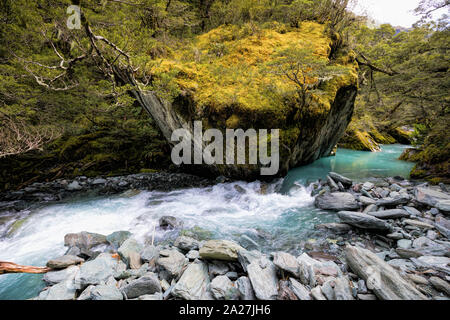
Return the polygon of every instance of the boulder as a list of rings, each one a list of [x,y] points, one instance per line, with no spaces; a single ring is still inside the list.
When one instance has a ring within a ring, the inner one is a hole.
[[[219,275],[224,275],[229,271],[229,267],[228,264],[222,261],[217,260],[213,260],[208,265],[209,274],[213,277]]]
[[[316,286],[318,287],[314,287],[311,291],[311,296],[312,296],[314,300],[327,300],[327,299],[323,294],[320,286]]]
[[[174,243],[174,246],[184,251],[197,250],[199,249],[199,242],[193,238],[185,236],[181,236],[177,238]]]
[[[394,219],[408,217],[411,215],[405,210],[401,209],[392,209],[390,210],[385,210],[375,211],[367,213],[368,214],[377,218],[382,219]]]
[[[327,182],[331,189],[331,191],[338,191],[339,189],[339,187],[333,179],[329,176],[327,176]]]
[[[287,272],[295,276],[298,276],[299,268],[299,264],[295,257],[288,253],[284,252],[276,252],[272,254],[273,256],[273,262],[278,268]]]
[[[168,272],[173,279],[179,276],[184,266],[186,265],[187,261],[186,257],[176,249],[169,250],[160,250],[160,256],[156,262],[157,265]]]
[[[339,219],[344,223],[360,228],[364,229],[375,230],[386,231],[390,231],[392,228],[388,223],[382,220],[367,214],[357,212],[345,211],[339,211],[338,214]]]
[[[293,291],[300,301],[301,300],[311,300],[311,295],[309,290],[303,285],[299,282],[293,278],[290,278],[290,285]]]
[[[450,211],[449,200],[450,202],[450,194],[446,193],[432,189],[423,187],[415,187],[415,197],[417,201],[421,203],[429,206],[438,208],[440,210],[448,212]]]
[[[227,276],[222,275],[216,277],[211,281],[210,285],[210,289],[215,299],[220,300],[237,300],[240,295],[238,290],[233,283]]]
[[[238,250],[245,250],[235,242],[226,240],[209,240],[202,246],[199,252],[201,259],[210,259],[230,261],[238,261]]]
[[[241,300],[256,300],[250,279],[247,277],[243,276],[239,278],[238,278],[235,283],[240,295]]]
[[[439,216],[435,218],[435,226],[438,231],[444,236],[448,239],[450,239],[450,220],[447,219],[441,216]]]
[[[160,254],[159,248],[155,247],[156,246],[148,245],[150,246],[145,246],[143,250],[140,252],[141,260],[147,263],[151,264],[155,264],[156,261],[159,257],[159,252]]]
[[[201,300],[208,296],[207,292],[210,282],[207,265],[202,262],[194,263],[189,265],[173,289],[172,294],[177,297],[187,300]]]
[[[103,285],[98,285],[90,291],[90,294],[91,300],[123,300],[123,296],[121,292],[117,288],[113,286]]]
[[[190,260],[194,260],[200,257],[199,252],[198,250],[191,250],[186,254],[186,258],[188,258]]]
[[[180,228],[183,226],[183,222],[179,220],[175,217],[171,216],[164,216],[159,219],[159,226],[163,229],[175,229]]]
[[[426,298],[413,284],[407,281],[391,266],[369,250],[349,245],[347,245],[345,249],[345,254],[348,265],[353,272],[366,281],[368,288],[372,290],[380,300],[425,300]]]
[[[63,269],[69,267],[69,266],[78,264],[84,262],[84,259],[81,258],[76,256],[70,255],[66,255],[50,260],[46,264],[48,268],[54,269]]]
[[[80,267],[78,266],[70,266],[67,268],[62,270],[56,271],[51,271],[44,274],[43,279],[44,282],[49,285],[54,285],[58,283],[62,282],[71,278],[73,279],[78,272]]]
[[[415,239],[412,245],[415,251],[419,252],[423,255],[442,256],[450,254],[450,244],[445,245],[443,244],[438,243],[426,237],[420,237],[416,239]]]
[[[341,223],[328,223],[324,224],[320,224],[315,226],[315,229],[326,230],[337,233],[337,234],[341,234],[349,232],[352,228],[350,225]]]
[[[376,205],[379,206],[386,206],[384,207],[396,206],[402,204],[406,204],[410,201],[410,197],[408,196],[403,196],[401,195],[394,198],[390,197],[380,199],[376,201]]]
[[[432,256],[420,256],[422,257],[415,258],[411,258],[411,260],[416,266],[427,269],[435,269],[435,270],[443,272],[449,275],[450,275],[450,258],[446,257]]]
[[[359,209],[359,205],[355,198],[351,193],[341,192],[335,192],[331,193],[325,193],[316,197],[315,202],[316,207],[326,210],[342,211],[343,210],[355,210]]]
[[[354,300],[354,298],[352,294],[352,290],[350,286],[350,283],[348,279],[344,277],[340,277],[335,280],[335,282],[334,291],[336,300]]]
[[[106,240],[116,249],[120,247],[127,239],[131,237],[131,232],[127,231],[116,231],[118,232],[113,232],[113,233],[107,236],[106,235]]]
[[[136,298],[143,295],[149,294],[153,294],[161,291],[161,285],[159,280],[156,274],[150,272],[139,278],[128,283],[128,284],[121,288],[121,291],[127,299],[131,299]]]
[[[450,296],[450,284],[447,282],[449,281],[445,281],[440,278],[436,277],[430,277],[429,282],[439,291],[444,293],[448,296]]]
[[[118,252],[123,262],[127,264],[130,268],[130,262],[132,257],[136,258],[133,260],[137,260],[139,261],[134,261],[135,263],[139,262],[140,258],[139,252],[141,252],[142,248],[142,247],[136,240],[132,238],[128,238],[128,239],[124,241],[122,245],[119,247]],[[139,258],[136,257],[138,256]],[[138,268],[140,267],[139,265]]]
[[[290,282],[286,280],[279,280],[278,287],[278,293],[277,300],[299,300],[297,296],[294,292],[290,286]]]
[[[334,172],[329,172],[329,176],[336,181],[340,182],[344,185],[349,186],[351,186],[353,182],[352,180],[348,178]]]
[[[102,282],[107,280],[109,277],[113,276],[115,272],[118,265],[118,261],[112,257],[112,255],[107,253],[103,253],[93,260],[89,261],[82,264],[79,271],[75,277],[75,283],[78,289],[82,289],[92,284],[93,285],[101,284]]]
[[[242,267],[245,272],[247,272],[247,266],[254,261],[255,261],[259,260],[262,256],[262,255],[259,251],[253,250],[255,251],[249,251],[245,249],[243,249],[238,251],[238,260]]]
[[[64,245],[70,247],[77,247],[81,249],[89,250],[94,247],[101,245],[108,245],[109,243],[104,235],[99,234],[95,233],[91,233],[83,231],[84,232],[66,234],[64,238]]]
[[[276,267],[271,261],[263,257],[258,260],[254,261],[247,266],[248,275],[255,293],[256,297],[261,300],[275,300],[278,295],[278,281],[276,273]]]
[[[377,202],[373,199],[365,196],[360,196],[359,200],[364,206],[373,205]]]
[[[51,287],[47,290],[40,293],[39,295],[39,299],[42,300],[74,300],[76,295],[76,291],[77,289],[74,284],[73,279],[68,279],[70,280],[63,281]]]

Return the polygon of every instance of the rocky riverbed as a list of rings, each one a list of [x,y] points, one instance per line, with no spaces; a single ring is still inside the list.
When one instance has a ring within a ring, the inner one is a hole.
[[[323,230],[323,241],[307,241],[301,253],[275,252],[264,253],[244,247],[232,241],[212,239],[203,240],[195,239],[196,233],[180,235],[173,243],[139,243],[129,231],[119,231],[106,235],[84,232],[65,235],[66,255],[49,260],[46,265],[54,269],[43,277],[47,286],[35,299],[43,300],[64,299],[123,300],[211,299],[226,300],[280,299],[305,300],[351,300],[448,299],[450,295],[450,219],[450,195],[444,185],[438,187],[415,183],[399,178],[373,179],[364,183],[357,183],[331,171],[326,180],[314,183],[315,204],[318,208],[335,211],[341,222],[315,225],[318,230]],[[182,224],[176,217],[167,216],[160,219],[159,228],[178,230]]]

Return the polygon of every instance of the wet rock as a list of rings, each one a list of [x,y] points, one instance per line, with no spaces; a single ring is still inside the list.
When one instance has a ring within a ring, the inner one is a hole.
[[[64,245],[70,247],[77,247],[81,249],[89,250],[96,246],[103,245],[108,245],[109,243],[104,235],[99,234],[95,233],[91,233],[83,231],[84,232],[66,234],[64,238]]]
[[[352,271],[365,280],[371,290],[382,300],[423,300],[427,298],[410,283],[403,278],[396,270],[373,253],[366,249],[360,248],[353,246],[347,245],[345,252],[347,262]]]
[[[290,278],[289,281],[290,281],[290,285],[293,291],[300,301],[301,300],[311,300],[311,295],[308,289],[302,284],[293,278]]]
[[[359,204],[351,193],[339,192],[334,192],[332,193],[325,193],[316,197],[315,202],[316,207],[326,210],[342,211],[343,210],[354,210],[359,209]]]
[[[402,204],[406,204],[410,201],[410,197],[408,196],[397,196],[399,197],[392,198],[390,197],[377,200],[376,203],[377,206],[386,206],[384,207],[396,206]]]
[[[180,228],[183,226],[183,222],[172,216],[164,216],[159,219],[159,226],[163,229],[175,229]]]
[[[84,262],[84,259],[81,258],[76,256],[70,255],[66,255],[50,260],[49,260],[46,265],[50,268],[55,269],[63,269],[69,267],[69,266],[78,264]]]
[[[440,279],[442,278],[435,277],[431,277],[429,280],[429,281],[433,286],[435,288],[439,291],[444,293],[448,296],[450,296],[450,285],[447,281]]]
[[[195,263],[195,262],[188,266],[179,280],[173,289],[172,294],[177,297],[187,300],[199,300],[203,299],[207,296],[207,292],[210,282],[208,272],[208,268],[206,264],[202,262]]]
[[[238,257],[238,250],[245,250],[235,242],[226,240],[209,240],[202,246],[199,252],[201,258],[205,259],[209,259],[231,261],[237,261]]]
[[[450,220],[440,216],[439,216],[435,218],[435,226],[438,231],[444,236],[448,239],[450,239]]]
[[[131,232],[127,231],[118,231],[106,236],[106,240],[115,248],[118,249],[127,239],[131,237]]]
[[[405,210],[401,209],[392,209],[390,210],[383,210],[371,212],[367,213],[370,215],[380,219],[394,219],[408,217],[411,215]]]
[[[335,181],[329,176],[327,176],[327,180],[329,187],[330,185],[331,191],[338,191],[339,189],[339,187]]]
[[[450,258],[446,257],[430,256],[420,256],[422,257],[415,258],[411,258],[411,260],[416,266],[427,269],[435,269],[435,270],[443,272],[449,275],[450,275]]]
[[[91,290],[90,294],[91,300],[123,300],[123,296],[121,292],[116,287],[112,286],[103,285],[99,285],[97,286]]]
[[[248,277],[243,276],[239,278],[238,278],[235,283],[240,295],[241,300],[256,300],[250,280]]]
[[[216,277],[211,281],[210,285],[210,289],[215,299],[220,300],[237,300],[239,297],[239,292],[232,282],[227,276],[222,275]]]
[[[365,229],[385,231],[390,231],[392,227],[386,222],[382,220],[372,216],[368,214],[361,213],[348,211],[339,211],[338,214],[339,219],[344,223],[360,228]]]
[[[403,223],[407,225],[413,226],[426,229],[433,229],[434,227],[433,225],[420,221],[416,220],[406,219],[402,221],[404,222]]]
[[[274,264],[269,260],[263,257],[256,261],[254,261],[247,266],[248,275],[255,293],[256,297],[261,300],[276,300],[278,293],[278,282],[276,274],[276,268]]]
[[[273,262],[276,266],[282,270],[286,271],[291,274],[297,276],[299,271],[299,264],[295,257],[288,253],[284,252],[276,252],[274,253],[273,254]]]
[[[132,281],[128,284],[121,288],[121,291],[127,299],[131,299],[136,298],[143,295],[149,294],[153,294],[161,291],[161,285],[156,274],[152,273],[147,273],[147,274],[137,279]]]
[[[336,181],[340,182],[344,185],[349,186],[351,186],[353,182],[352,180],[348,178],[334,172],[329,172],[329,176]]]
[[[197,250],[199,249],[199,242],[193,238],[185,236],[181,236],[177,238],[174,243],[174,246],[184,251]]]
[[[160,254],[159,248],[155,247],[156,246],[148,245],[150,246],[145,246],[143,250],[140,253],[140,254],[142,261],[143,261],[150,264],[150,265],[155,264],[156,261],[159,257],[159,252]]]
[[[76,181],[74,181],[72,182],[66,186],[66,189],[69,191],[79,191],[83,189],[83,187]]]
[[[73,280],[67,280],[62,282],[61,282],[51,287],[47,290],[40,293],[39,296],[39,300],[74,300],[76,295],[76,290],[77,290],[73,282]]]
[[[448,212],[450,211],[450,195],[446,193],[428,188],[420,187],[416,187],[415,192],[415,197],[418,202],[434,207],[438,208],[440,210]]]
[[[370,294],[358,294],[357,297],[359,300],[368,301],[377,300],[377,299],[376,295]]]
[[[187,260],[184,255],[174,248],[170,250],[160,250],[160,256],[156,262],[158,266],[167,271],[172,278],[178,277],[181,272],[183,268],[187,263]]]

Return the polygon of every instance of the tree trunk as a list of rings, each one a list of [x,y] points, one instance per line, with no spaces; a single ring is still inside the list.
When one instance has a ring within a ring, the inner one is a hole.
[[[51,268],[45,267],[24,266],[9,262],[0,261],[0,274],[15,273],[24,273],[39,274],[46,273],[53,270]]]

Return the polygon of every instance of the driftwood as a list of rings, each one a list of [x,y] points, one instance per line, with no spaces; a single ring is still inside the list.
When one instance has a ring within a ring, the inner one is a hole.
[[[0,274],[15,273],[26,273],[39,274],[46,273],[53,270],[50,268],[46,267],[24,266],[9,262],[0,261]]]

